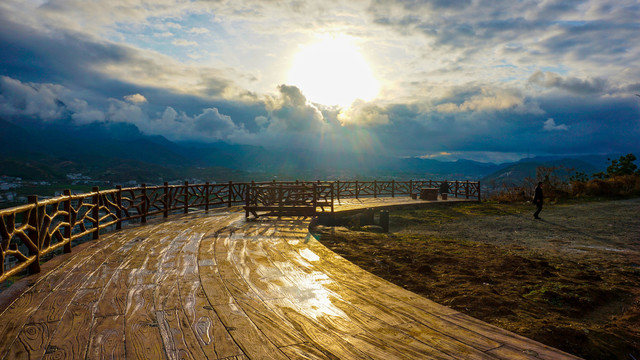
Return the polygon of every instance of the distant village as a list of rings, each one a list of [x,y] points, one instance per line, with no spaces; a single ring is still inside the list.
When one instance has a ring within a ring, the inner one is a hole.
[[[57,181],[25,180],[20,177],[16,177],[0,175],[0,209],[14,205],[27,203],[27,196],[37,194],[40,199],[46,199],[63,195],[63,190],[72,187],[79,188],[76,190],[72,190],[72,193],[82,193],[90,191],[90,187],[97,186],[106,189],[111,189],[119,185],[123,187],[139,187],[141,183],[135,180],[113,183],[115,182],[94,179],[81,173],[70,173],[66,175],[67,181]],[[199,179],[188,179],[189,183],[204,183]],[[171,181],[169,185],[179,185],[185,183],[182,181]],[[51,189],[48,195],[43,195],[42,189]],[[164,182],[160,181],[156,184],[161,184]],[[148,185],[156,185],[149,182]]]

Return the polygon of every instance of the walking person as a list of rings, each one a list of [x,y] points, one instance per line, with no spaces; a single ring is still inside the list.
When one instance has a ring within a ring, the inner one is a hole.
[[[543,204],[543,199],[542,182],[538,182],[538,185],[536,186],[533,200],[533,204],[535,204],[537,208],[534,214],[534,218],[536,219],[540,219],[539,214],[541,212]]]

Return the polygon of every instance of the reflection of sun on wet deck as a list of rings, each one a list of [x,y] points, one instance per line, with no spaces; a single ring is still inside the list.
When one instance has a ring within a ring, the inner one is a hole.
[[[78,248],[56,267],[23,280],[31,283],[0,316],[0,358],[19,358],[48,356],[62,358],[123,358],[272,359],[465,358],[573,358],[567,354],[484,323],[416,295],[364,271],[327,249],[308,233],[309,219],[272,219],[245,221],[243,212],[232,208],[179,216],[107,234]],[[6,307],[9,291],[0,295]]]

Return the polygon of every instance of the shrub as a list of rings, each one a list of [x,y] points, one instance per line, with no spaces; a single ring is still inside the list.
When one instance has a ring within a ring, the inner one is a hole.
[[[610,197],[621,196],[640,195],[640,176],[636,175],[624,175],[622,176],[617,176],[606,179],[592,179],[584,185],[584,194],[592,196],[599,196]]]

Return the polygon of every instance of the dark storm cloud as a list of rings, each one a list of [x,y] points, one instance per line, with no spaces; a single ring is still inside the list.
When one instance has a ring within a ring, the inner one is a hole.
[[[421,151],[437,151],[500,152],[523,153],[530,151],[537,153],[603,153],[640,150],[637,140],[640,136],[640,107],[637,100],[629,97],[623,99],[590,97],[568,95],[543,97],[535,99],[544,110],[544,114],[520,113],[509,111],[502,111],[490,113],[469,112],[452,114],[426,111],[416,106],[394,105],[387,108],[390,124],[373,130],[383,144],[399,153],[417,154]]]

